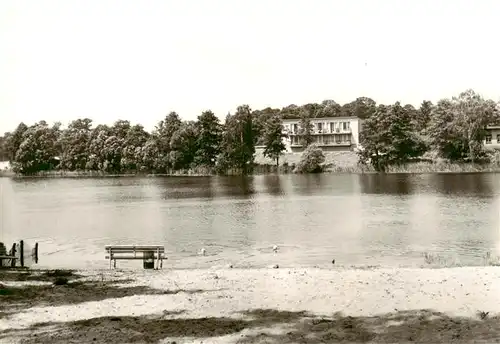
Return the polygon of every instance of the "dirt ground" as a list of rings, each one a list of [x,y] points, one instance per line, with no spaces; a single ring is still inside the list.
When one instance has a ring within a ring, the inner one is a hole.
[[[447,343],[500,343],[500,317],[484,313],[478,314],[476,319],[453,317],[430,310],[400,311],[377,316],[355,317],[334,313],[328,317],[318,317],[306,312],[293,312],[270,309],[256,309],[237,313],[232,317],[217,317],[191,318],[181,317],[183,311],[144,316],[108,316],[63,323],[38,323],[27,329],[8,329],[0,333],[0,343],[145,343],[222,342],[225,337],[229,342],[246,344],[261,343]],[[111,298],[119,298],[140,294],[159,295],[183,293],[204,293],[208,290],[162,290],[141,286],[115,286],[131,281],[126,279],[115,281],[89,281],[70,271],[54,271],[34,273],[0,271],[0,319],[20,310],[32,307],[74,304]],[[47,283],[43,285],[13,286],[7,282],[42,281]]]

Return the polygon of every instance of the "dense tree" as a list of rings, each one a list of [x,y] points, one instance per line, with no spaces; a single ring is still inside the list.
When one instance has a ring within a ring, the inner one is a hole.
[[[13,167],[13,171],[25,174],[31,174],[40,171],[45,171],[53,169],[57,166],[57,153],[58,155],[57,144],[59,132],[59,123],[51,127],[44,121],[40,121],[40,122],[28,128],[22,135],[22,141],[16,152]]]
[[[5,136],[0,136],[0,161],[5,161],[9,160],[9,155],[6,148],[6,141]]]
[[[315,115],[320,118],[333,117],[337,117],[342,115],[342,107],[337,103],[333,100],[324,100],[321,104],[320,108],[317,111]]]
[[[177,131],[173,133],[170,145],[171,149],[169,159],[174,170],[189,169],[194,162],[198,148],[198,129],[195,122],[183,122]]]
[[[415,120],[416,124],[416,130],[420,131],[421,132],[427,128],[430,120],[433,109],[434,106],[432,102],[426,100],[422,102],[418,111],[417,117]]]
[[[357,117],[363,120],[369,118],[375,113],[376,109],[376,102],[370,98],[364,97],[360,97],[352,102],[346,104],[342,107],[341,116],[352,116]]]
[[[197,126],[198,139],[197,144],[197,150],[195,158],[195,162],[199,165],[211,167],[215,166],[216,159],[220,152],[220,148],[222,137],[222,127],[219,120],[212,111],[205,111],[198,117]]]
[[[11,162],[14,162],[16,154],[20,146],[23,141],[23,135],[28,130],[28,126],[22,122],[21,122],[14,131],[15,132],[5,134],[5,149],[8,155]]]
[[[301,108],[298,106],[294,104],[292,104],[285,107],[281,110],[282,117],[288,119],[299,119],[301,114]]]
[[[264,145],[264,133],[266,124],[272,117],[276,116],[280,116],[280,109],[274,109],[269,107],[262,110],[257,110],[252,112],[253,121],[255,130],[258,136],[257,141],[257,145]]]
[[[102,170],[106,172],[114,173],[118,173],[122,171],[123,167],[121,164],[123,156],[123,148],[125,145],[125,139],[117,135],[111,135],[105,139],[102,153],[104,158],[104,161],[102,166]]]
[[[137,125],[129,126],[123,138],[124,144],[122,148],[122,155],[120,163],[122,169],[129,171],[132,170],[141,170],[143,166],[142,155],[143,151],[142,150],[149,138],[149,133],[145,131],[144,127],[138,124]]]
[[[219,166],[224,168],[233,167],[237,168],[242,174],[247,174],[251,171],[254,159],[255,149],[255,145],[257,142],[258,132],[254,125],[252,113],[248,105],[238,106],[236,114],[227,116],[225,126],[222,143],[222,149],[220,157],[221,161]]]
[[[313,135],[312,137],[313,130],[313,126],[311,120],[311,119],[306,111],[302,111],[299,124],[299,129],[300,141],[303,147],[305,148],[309,146],[313,141]]]
[[[484,154],[482,142],[485,136],[485,127],[489,124],[498,121],[499,114],[496,103],[490,100],[486,100],[472,90],[468,90],[461,93],[458,97],[454,97],[450,100],[441,100],[434,109],[429,125],[429,135],[433,148],[437,151],[440,156],[453,160],[467,159],[474,163]]]
[[[63,130],[59,138],[59,144],[61,149],[59,169],[72,171],[77,170],[85,170],[89,159],[88,152],[88,147],[90,143],[92,131],[92,120],[88,118],[78,119],[70,123],[67,129]]]
[[[431,118],[428,124],[427,132],[429,136],[431,148],[437,152],[440,157],[456,161],[465,159],[467,156],[467,149],[468,145],[457,129],[454,122],[453,102],[447,98],[439,101],[433,109]]]
[[[106,140],[111,134],[111,128],[106,125],[99,125],[92,131],[90,141],[88,147],[88,158],[87,162],[86,169],[90,170],[99,171],[104,171],[108,164],[104,162],[106,162],[106,158],[104,154],[105,144]]]
[[[111,128],[111,134],[116,137],[120,139],[125,139],[128,133],[131,128],[131,124],[130,121],[126,120],[117,120],[113,125]]]
[[[389,165],[402,164],[407,162],[411,159],[422,155],[426,148],[424,143],[416,134],[411,115],[411,109],[402,107],[398,101],[394,105],[388,106],[380,105],[372,116],[366,119],[363,125],[363,130],[360,136],[360,142],[363,149],[360,153],[361,162],[369,162],[378,170],[382,171]]]
[[[280,154],[284,149],[282,119],[293,118],[298,120],[300,140],[307,148],[313,141],[311,118],[354,116],[362,118],[360,138],[361,148],[359,153],[361,161],[371,164],[381,171],[388,166],[407,163],[429,151],[431,157],[438,156],[446,159],[478,162],[484,155],[482,142],[486,133],[485,126],[491,123],[500,123],[498,105],[469,90],[454,98],[440,100],[435,105],[428,101],[423,101],[418,109],[409,104],[377,105],[371,98],[361,97],[342,106],[331,99],[303,105],[288,105],[281,109],[268,107],[261,110],[252,111],[248,105],[240,106],[233,115],[228,114],[223,126],[212,111],[205,111],[193,122],[182,121],[177,113],[171,112],[149,133],[140,125],[135,125],[126,120],[117,120],[112,126],[98,125],[93,129],[91,119],[86,118],[74,120],[62,131],[59,123],[49,126],[44,120],[29,127],[22,122],[12,133],[6,133],[0,140],[0,159],[9,159],[15,171],[27,174],[58,168],[62,170],[91,170],[112,173],[139,171],[161,173],[202,167],[227,172],[250,173],[253,167],[256,144],[264,146],[264,155],[279,163]],[[306,149],[303,157],[316,156],[317,148]],[[305,167],[305,171],[316,170]]]
[[[286,147],[284,143],[283,138],[287,137],[283,130],[283,126],[281,117],[279,115],[275,115],[267,120],[264,127],[263,132],[263,144],[265,147],[263,152],[264,156],[268,157],[276,161],[276,165],[279,166],[279,159]]]

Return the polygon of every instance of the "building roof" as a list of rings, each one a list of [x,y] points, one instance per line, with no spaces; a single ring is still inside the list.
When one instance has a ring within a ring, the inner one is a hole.
[[[338,117],[311,117],[310,120],[313,121],[330,121],[349,120],[359,120],[359,118],[355,116],[340,116]],[[298,118],[294,119],[290,119],[284,118],[283,121],[284,123],[289,122],[298,122],[302,119]]]

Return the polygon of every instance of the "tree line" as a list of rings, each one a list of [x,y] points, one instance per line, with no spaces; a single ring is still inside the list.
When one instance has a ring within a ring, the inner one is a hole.
[[[364,149],[360,152],[360,163],[370,163],[377,171],[384,171],[388,166],[401,165],[426,157],[431,160],[442,159],[451,162],[460,162],[481,163],[488,162],[488,152],[483,142],[487,134],[486,126],[500,123],[500,111],[499,104],[489,99],[485,99],[474,91],[469,89],[450,99],[441,99],[435,105],[429,101],[423,101],[418,110],[410,105],[403,105],[398,102],[390,106],[380,105],[371,105],[360,135],[360,143]]]
[[[14,131],[6,133],[1,140],[2,145],[1,156],[10,161],[14,172],[29,175],[56,169],[66,171],[98,171],[108,173],[144,172],[155,173],[168,173],[199,168],[215,172],[223,173],[231,169],[243,174],[251,173],[254,164],[255,148],[258,143],[265,146],[264,154],[279,163],[279,157],[284,150],[281,112],[268,109],[253,112],[247,104],[238,107],[234,114],[228,114],[223,124],[212,111],[205,111],[194,121],[183,121],[176,112],[172,112],[159,122],[152,132],[147,132],[141,124],[133,124],[126,120],[118,120],[111,126],[100,124],[94,127],[91,119],[87,118],[73,120],[65,129],[61,129],[61,122],[50,125],[44,120],[29,126],[21,122]]]
[[[485,128],[487,124],[496,123],[499,113],[497,103],[483,98],[470,89],[456,97],[439,100],[436,105],[429,101],[423,101],[419,108],[397,102],[391,105],[378,104],[370,98],[361,97],[352,102],[341,105],[332,100],[298,106],[290,105],[281,109],[273,108],[252,111],[248,105],[239,106],[234,114],[228,114],[223,124],[213,112],[207,110],[198,116],[196,121],[183,121],[175,111],[170,113],[158,123],[152,132],[146,131],[142,125],[119,119],[111,126],[100,124],[94,127],[91,119],[86,118],[73,120],[64,130],[59,122],[51,125],[44,120],[29,126],[21,122],[15,130],[0,137],[0,160],[9,160],[15,173],[32,174],[57,169],[67,171],[99,171],[109,173],[139,172],[162,173],[201,168],[220,173],[224,173],[231,169],[243,174],[251,173],[254,166],[255,147],[261,144],[264,148],[264,155],[274,160],[279,166],[279,159],[285,149],[282,122],[285,118],[298,118],[302,144],[308,147],[312,141],[312,118],[355,116],[362,120],[360,142],[363,149],[359,153],[360,163],[372,165],[376,170],[383,171],[387,166],[407,163],[417,158],[430,154],[453,161],[479,162],[486,156],[482,142],[486,134]],[[320,157],[314,161],[325,161]],[[304,170],[318,170],[316,167]],[[314,155],[320,154],[316,148]]]

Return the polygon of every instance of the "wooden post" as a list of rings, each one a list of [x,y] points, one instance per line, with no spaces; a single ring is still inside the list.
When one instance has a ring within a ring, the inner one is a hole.
[[[38,243],[35,243],[35,245],[32,251],[32,258],[36,265],[38,262]]]
[[[12,258],[11,261],[11,267],[15,267],[15,266],[16,257],[15,259],[16,254],[16,244],[14,243],[11,249],[11,251],[10,255],[15,258]]]
[[[23,267],[24,267],[24,241],[22,240],[20,240],[19,248],[20,250],[20,266]]]

